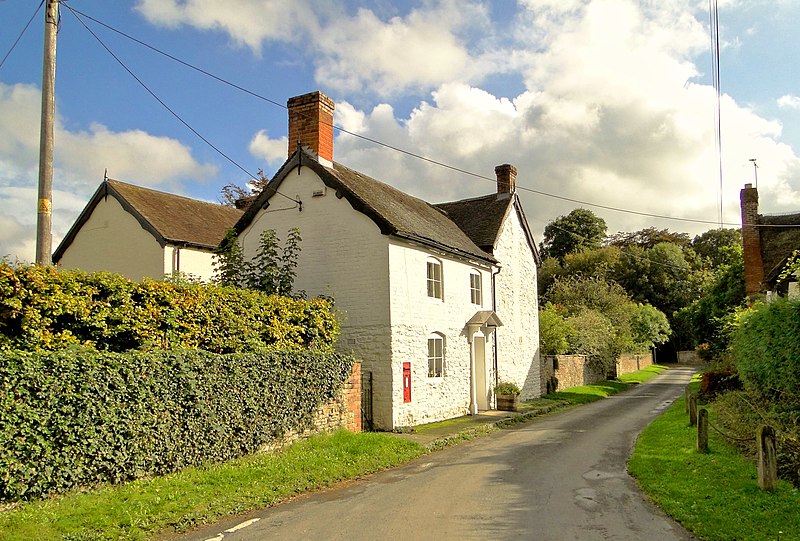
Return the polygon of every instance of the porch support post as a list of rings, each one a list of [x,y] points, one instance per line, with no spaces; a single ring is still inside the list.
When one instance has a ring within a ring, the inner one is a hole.
[[[476,366],[475,350],[474,337],[477,329],[469,328],[469,336],[468,336],[470,348],[470,405],[469,410],[471,415],[477,415],[478,411],[477,398],[477,389]]]

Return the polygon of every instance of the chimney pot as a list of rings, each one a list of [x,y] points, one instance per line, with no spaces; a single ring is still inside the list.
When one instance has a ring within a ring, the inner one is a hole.
[[[333,161],[333,117],[335,106],[334,102],[328,96],[318,91],[290,98],[287,102],[288,116],[288,155],[291,156],[295,152],[298,144],[316,156],[318,161],[324,165],[331,166]]]
[[[516,182],[517,170],[513,165],[507,164],[503,164],[495,167],[495,171],[497,180],[497,194],[513,194],[516,190]]]

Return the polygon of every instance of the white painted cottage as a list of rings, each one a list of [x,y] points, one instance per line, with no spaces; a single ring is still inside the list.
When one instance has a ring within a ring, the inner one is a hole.
[[[493,386],[499,381],[513,381],[521,387],[526,399],[540,394],[537,277],[538,253],[515,189],[516,169],[509,165],[497,166],[498,193],[435,206],[333,161],[333,101],[316,92],[289,99],[289,141],[300,143],[295,151],[290,143],[289,158],[235,226],[246,258],[255,256],[261,231],[272,228],[282,237],[290,228],[299,227],[302,238],[295,288],[311,295],[333,296],[343,320],[340,348],[351,351],[363,361],[362,372],[372,374],[372,404],[374,427],[385,429],[425,423],[494,408]]]
[[[130,279],[139,281],[146,277],[159,280],[172,273],[181,272],[209,282],[213,276],[214,250],[220,243],[228,229],[243,215],[241,210],[150,189],[111,179],[105,178],[53,254],[53,262],[69,269],[80,269],[88,272],[101,271],[117,272]]]

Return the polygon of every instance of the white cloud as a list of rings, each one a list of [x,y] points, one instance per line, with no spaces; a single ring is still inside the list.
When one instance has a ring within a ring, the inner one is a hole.
[[[95,124],[85,131],[68,131],[57,115],[54,137],[56,144],[54,160],[53,203],[53,248],[59,242],[102,179],[106,167],[110,176],[143,185],[176,188],[182,179],[202,180],[216,175],[216,166],[198,163],[192,156],[190,149],[174,139],[155,136],[140,130],[114,132],[102,125]],[[35,86],[21,84],[7,85],[0,83],[0,207],[3,211],[0,227],[0,255],[27,261],[34,260],[38,174],[40,91]]]
[[[795,109],[800,109],[800,97],[793,95],[784,95],[777,100],[778,106],[782,108]]]
[[[324,3],[320,6],[308,1],[242,0],[228,0],[221,2],[214,0],[139,0],[136,9],[148,20],[152,23],[174,28],[185,25],[195,27],[202,30],[216,30],[226,32],[233,42],[239,45],[249,47],[254,53],[259,54],[263,42],[267,40],[277,40],[295,42],[301,42],[307,33],[313,33],[317,18],[317,11],[325,10]]]
[[[223,31],[237,45],[248,47],[258,56],[265,41],[302,44],[313,63],[317,82],[326,87],[344,92],[367,92],[384,96],[396,96],[408,90],[430,89],[450,80],[473,80],[497,69],[492,52],[470,51],[465,41],[470,29],[485,34],[491,27],[487,6],[475,1],[444,0],[428,2],[402,16],[386,6],[382,12],[362,7],[351,14],[343,2],[314,2],[310,0],[279,1],[269,0],[237,0],[221,3],[210,0],[140,0],[136,7],[151,23],[171,27],[186,25],[203,30]]]
[[[288,149],[288,137],[284,136],[277,139],[270,139],[265,130],[260,130],[251,140],[248,148],[250,153],[255,157],[264,159],[271,166],[279,165],[286,160]]]
[[[509,161],[519,168],[518,184],[537,191],[645,213],[716,222],[720,198],[713,126],[715,96],[711,87],[690,82],[698,71],[693,61],[708,41],[704,30],[682,2],[637,3],[623,0],[598,0],[567,4],[531,0],[528,5],[540,8],[520,19],[515,34],[530,40],[516,51],[528,89],[509,101],[465,83],[443,83],[432,93],[433,101],[419,104],[407,119],[380,116],[378,106],[370,113],[348,110],[346,117],[360,119],[366,134],[381,133],[379,139],[487,177],[494,177],[493,166]],[[800,161],[792,149],[780,142],[781,126],[724,96],[722,102],[724,177],[722,199],[724,222],[739,222],[738,195],[743,183],[752,181],[751,157],[758,156],[762,207],[796,209],[800,199]],[[438,201],[487,193],[495,187],[488,182],[391,153],[344,135],[337,138],[337,159],[427,199]],[[611,230],[631,230],[652,225],[696,233],[714,225],[671,221],[593,208],[608,221]],[[540,233],[546,222],[579,205],[522,190],[529,220]]]

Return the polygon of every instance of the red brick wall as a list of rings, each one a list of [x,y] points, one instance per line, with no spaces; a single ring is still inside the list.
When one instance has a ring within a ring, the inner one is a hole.
[[[301,145],[309,148],[320,157],[328,161],[333,161],[333,116],[335,103],[319,91],[291,98],[287,101],[288,113],[288,155],[291,156],[296,151],[298,139]]]
[[[751,184],[747,184],[740,192],[740,200],[742,223],[742,232],[743,254],[746,294],[750,297],[757,295],[761,290],[761,284],[764,278],[764,272],[761,251],[760,234],[757,227],[758,221],[758,192]]]

